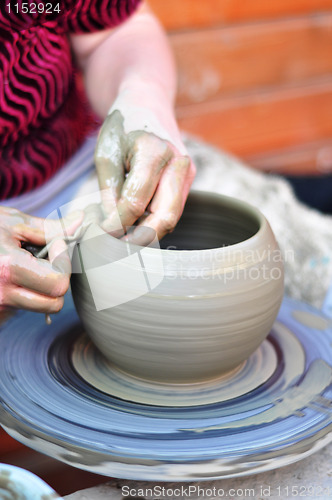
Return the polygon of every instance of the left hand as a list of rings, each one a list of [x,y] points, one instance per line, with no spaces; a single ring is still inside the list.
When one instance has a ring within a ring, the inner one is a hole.
[[[186,151],[175,119],[173,110],[169,104],[164,105],[165,99],[158,95],[158,91],[151,90],[140,92],[135,89],[123,91],[115,101],[101,129],[95,152],[95,161],[105,217],[102,228],[111,233],[120,217],[122,227],[131,226],[139,219],[138,226],[150,227],[155,230],[159,239],[174,229],[182,213],[196,170]]]
[[[63,236],[68,235],[73,235],[83,222],[84,213],[80,211],[74,212],[60,220],[53,220],[34,217],[12,208],[0,207],[0,314],[10,308],[21,308],[37,312],[53,313],[57,312],[62,308],[64,301],[63,297],[69,287],[71,270],[71,262]],[[29,244],[33,246],[44,246],[47,242],[49,245],[48,250],[49,260],[34,257],[31,253],[24,249],[22,243]]]

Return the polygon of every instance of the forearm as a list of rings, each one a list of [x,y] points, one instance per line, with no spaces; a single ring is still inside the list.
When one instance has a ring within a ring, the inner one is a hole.
[[[86,89],[91,104],[96,112],[105,119],[98,137],[95,154],[95,164],[106,218],[102,227],[112,233],[120,215],[122,227],[131,226],[144,215],[147,216],[138,224],[154,230],[159,238],[173,230],[182,212],[195,172],[195,167],[189,158],[174,115],[174,100],[176,89],[176,75],[174,61],[165,35],[157,20],[143,7],[126,22],[117,29],[89,35],[72,36],[73,50],[84,73]]]
[[[130,93],[141,94],[142,106],[144,106],[144,100],[149,101],[155,99],[172,109],[176,88],[176,73],[173,59],[166,36],[158,21],[144,6],[122,25],[118,28],[109,32],[97,41],[90,54],[78,49],[79,61],[83,71],[87,96],[94,111],[102,118],[106,116],[115,98],[120,94]],[[80,40],[78,35],[74,40],[74,48],[79,46]]]

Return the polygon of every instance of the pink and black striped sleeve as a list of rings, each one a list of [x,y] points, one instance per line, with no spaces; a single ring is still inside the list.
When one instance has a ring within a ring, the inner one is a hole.
[[[129,17],[138,7],[142,0],[64,0],[66,7],[66,17],[65,24],[68,31],[78,33],[92,32],[108,28],[116,27]]]

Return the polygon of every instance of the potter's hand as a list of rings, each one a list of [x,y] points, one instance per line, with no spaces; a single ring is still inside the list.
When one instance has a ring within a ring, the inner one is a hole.
[[[0,207],[0,312],[8,308],[22,308],[38,312],[54,313],[59,311],[63,304],[63,296],[68,290],[71,265],[64,241],[57,238],[49,247],[49,260],[38,259],[21,247],[21,242],[27,242],[37,246],[45,245],[45,228],[47,233],[47,238],[53,239],[62,234],[64,226],[68,235],[73,234],[83,219],[83,212],[74,213],[60,221],[46,220],[30,216],[12,208]]]
[[[159,102],[154,107],[150,105],[142,107],[132,103],[132,94],[118,96],[101,129],[95,153],[95,161],[105,216],[102,228],[111,233],[117,227],[118,215],[123,227],[131,226],[139,219],[138,226],[150,227],[155,230],[159,239],[174,229],[182,213],[187,196],[195,174],[195,167],[186,153],[172,110],[165,110]]]

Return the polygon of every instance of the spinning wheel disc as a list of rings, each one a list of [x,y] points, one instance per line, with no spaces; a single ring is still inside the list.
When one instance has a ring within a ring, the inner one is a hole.
[[[244,364],[232,373],[212,381],[190,385],[167,385],[138,380],[112,368],[84,335],[70,296],[66,296],[65,306],[50,326],[46,325],[42,315],[21,311],[0,330],[0,421],[5,430],[16,439],[33,448],[79,468],[115,477],[149,480],[200,480],[241,475],[275,468],[298,460],[312,453],[332,440],[332,324],[317,309],[285,297],[277,320],[268,338]]]

